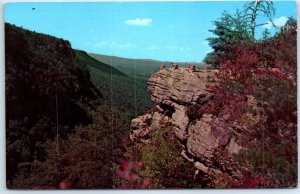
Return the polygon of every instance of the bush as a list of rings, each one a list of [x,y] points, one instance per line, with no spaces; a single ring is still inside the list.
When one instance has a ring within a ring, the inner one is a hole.
[[[151,178],[151,188],[159,189],[160,188],[197,188],[204,187],[203,182],[200,177],[195,177],[195,168],[193,167],[193,163],[186,161],[180,154],[182,148],[180,144],[173,133],[171,127],[162,129],[158,129],[158,131],[154,133],[150,143],[144,147],[141,151],[141,158],[145,165],[145,175]]]

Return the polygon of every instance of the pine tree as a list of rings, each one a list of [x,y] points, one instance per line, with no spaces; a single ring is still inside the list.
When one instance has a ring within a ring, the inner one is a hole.
[[[251,41],[251,36],[247,30],[246,29],[246,22],[244,22],[242,18],[242,14],[238,9],[234,15],[232,15],[226,12],[223,12],[221,18],[213,22],[215,26],[215,29],[209,31],[213,33],[216,37],[212,38],[208,38],[209,45],[213,48],[213,52],[208,54],[204,60],[204,62],[205,62],[211,65],[216,68],[218,68],[220,64],[219,58],[224,56],[224,54],[228,46],[238,44],[244,42]]]

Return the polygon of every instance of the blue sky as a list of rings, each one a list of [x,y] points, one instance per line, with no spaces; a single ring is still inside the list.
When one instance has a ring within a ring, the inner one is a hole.
[[[223,10],[233,13],[238,9],[243,9],[244,2],[212,1],[206,2],[107,2],[85,3],[9,3],[5,5],[4,16],[5,21],[27,29],[48,34],[71,41],[73,48],[84,50],[88,52],[131,58],[142,58],[162,60],[200,62],[211,49],[208,45],[206,39],[214,35],[207,30],[215,28],[212,22],[220,17]],[[283,25],[287,18],[291,16],[296,18],[296,3],[293,1],[275,1],[276,14],[273,19],[279,25]],[[257,30],[258,37],[264,28],[271,28],[272,33],[274,30],[270,26],[266,25]],[[258,18],[262,22],[266,22],[267,18]]]

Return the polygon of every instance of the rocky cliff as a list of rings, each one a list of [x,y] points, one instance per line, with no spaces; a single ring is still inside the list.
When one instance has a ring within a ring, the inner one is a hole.
[[[206,70],[190,71],[184,68],[174,69],[168,69],[164,68],[151,76],[148,81],[148,91],[150,92],[152,101],[156,102],[157,106],[144,115],[138,117],[132,120],[130,138],[137,143],[145,144],[151,141],[151,134],[167,125],[172,127],[175,134],[182,145],[182,150],[181,155],[189,162],[193,162],[195,167],[195,173],[203,173],[210,176],[216,182],[222,182],[222,178],[237,178],[241,174],[237,164],[232,156],[240,151],[243,147],[238,143],[240,136],[239,131],[244,130],[243,127],[236,124],[229,127],[226,123],[226,116],[221,118],[216,117],[210,114],[205,114],[198,118],[191,120],[188,114],[188,108],[192,106],[200,107],[211,100],[214,95],[210,89],[213,84],[218,84],[216,77],[217,70]]]

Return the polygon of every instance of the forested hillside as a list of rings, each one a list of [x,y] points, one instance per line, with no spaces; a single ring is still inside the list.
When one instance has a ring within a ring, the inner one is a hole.
[[[129,76],[111,66],[97,60],[90,56],[84,51],[76,51],[78,58],[83,61],[83,63],[87,64],[87,68],[91,76],[92,81],[103,94],[104,99],[107,103],[117,107],[121,110],[126,111],[130,110],[134,110],[134,114],[141,113],[154,104],[150,100],[150,96],[147,92],[147,86],[146,81],[137,77],[133,76]]]
[[[73,188],[112,188],[114,184],[112,178],[114,174],[112,164],[117,164],[122,152],[123,140],[128,134],[130,120],[139,113],[147,108],[151,104],[146,92],[146,83],[141,83],[110,66],[93,59],[83,51],[74,51],[68,41],[43,34],[33,32],[5,23],[6,95],[7,179],[7,187],[12,188],[56,188],[60,182],[67,180],[72,183]],[[78,176],[78,170],[83,173]]]
[[[47,139],[54,140],[56,133],[56,127],[60,127],[60,138],[66,138],[68,134],[72,132],[72,128],[78,124],[86,124],[91,122],[91,117],[87,111],[87,107],[91,108],[100,103],[100,98],[101,94],[91,82],[89,78],[89,73],[85,70],[85,66],[76,59],[75,55],[70,46],[69,42],[49,36],[38,34],[7,24],[5,26],[6,35],[5,38],[6,53],[5,57],[6,61],[6,120],[7,128],[6,132],[7,138],[7,173],[8,179],[11,179],[17,169],[18,162],[29,162],[35,160],[45,160],[45,154],[42,146]]]

